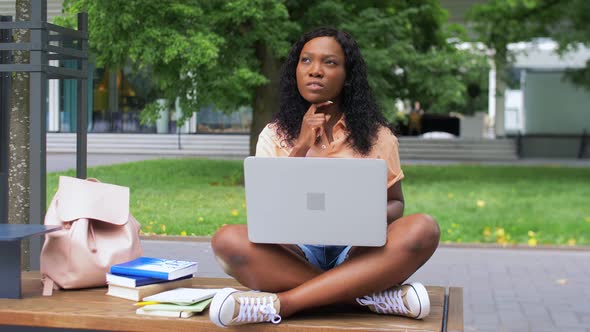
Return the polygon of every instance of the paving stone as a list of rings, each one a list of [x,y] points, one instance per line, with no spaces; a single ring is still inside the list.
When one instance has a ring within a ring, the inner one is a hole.
[[[536,332],[553,332],[560,331],[555,328],[557,327],[546,327],[548,328],[542,327],[538,327],[532,326],[531,329],[531,331]]]
[[[588,324],[567,324],[559,325],[561,324],[556,324],[556,330],[563,331],[568,331],[566,332],[575,331],[584,331],[587,327],[588,329]]]
[[[473,293],[479,293],[490,294],[492,293],[492,289],[490,287],[489,283],[485,282],[481,282],[481,283],[474,284],[470,284],[468,287],[472,292]]]
[[[500,304],[496,303],[496,309],[499,313],[514,314],[521,314],[525,313],[522,310],[522,309],[518,303],[514,303]]]
[[[548,328],[552,327],[555,328],[555,325],[550,315],[527,314],[525,313],[526,316],[529,321],[529,326],[530,324],[531,328],[537,328],[535,327],[542,328]]]
[[[522,309],[525,314],[534,315],[549,315],[549,311],[547,309],[542,303],[534,302],[521,302],[521,307]]]
[[[490,304],[478,303],[479,304],[475,304],[473,309],[473,313],[496,313],[496,307],[494,304]]]
[[[579,291],[573,290],[560,290],[558,291],[547,291],[542,293],[542,297],[544,302],[552,305],[561,304],[567,304],[571,303],[573,299],[580,296]]]
[[[569,306],[569,308],[573,311],[577,313],[584,314],[590,314],[590,301],[579,301],[573,302],[572,300],[572,302]]]
[[[508,266],[507,269],[509,274],[511,274],[514,276],[523,276],[528,274],[528,272],[526,268],[522,266]]]
[[[482,326],[477,326],[476,331],[479,332],[496,332],[500,331],[499,326],[495,325],[480,325]]]
[[[542,297],[538,294],[534,294],[536,295],[525,295],[517,296],[514,300],[520,303],[541,302],[542,302]]]
[[[487,293],[477,292],[478,293],[473,293],[470,295],[470,299],[474,301],[482,303],[491,304],[495,303],[495,300],[491,293]]]
[[[566,325],[571,324],[575,325],[580,323],[580,321],[576,314],[572,312],[566,311],[553,311],[552,313],[551,311],[551,316],[556,325]]]
[[[528,325],[520,326],[514,326],[510,325],[512,326],[503,326],[501,330],[499,331],[506,332],[518,332],[529,331],[529,329]]]
[[[484,306],[489,307],[496,308],[496,303],[493,299],[487,298],[472,298],[471,301],[470,301],[474,309],[475,308],[479,306]]]
[[[474,312],[472,318],[473,316],[473,322],[478,326],[482,326],[486,325],[490,326],[492,325],[496,326],[499,325],[499,317],[495,314],[497,313],[480,313]]]
[[[495,302],[498,309],[500,310],[504,308],[506,308],[506,310],[516,310],[520,311],[520,306],[517,300],[513,298],[495,298]]]
[[[528,321],[527,317],[523,314],[511,314],[507,315],[500,313],[499,316],[501,322],[506,325],[516,324],[521,325],[528,325]]]
[[[583,313],[585,314],[578,314],[580,322],[587,325],[589,328],[590,326],[590,314]]]
[[[452,278],[449,279],[453,279],[451,280],[458,282],[463,285],[466,285],[472,282],[472,279],[468,278],[469,277],[463,276],[451,275]]]
[[[477,328],[474,324],[465,324],[464,327],[464,331],[467,332],[479,332]]]
[[[500,295],[500,296],[504,295],[509,296],[514,296],[515,291],[510,284],[507,288],[507,286],[503,286],[495,287],[492,289],[492,293],[495,295]]]
[[[524,312],[519,308],[521,307],[509,308],[502,307],[500,308],[496,308],[498,315],[503,316],[519,316],[526,317]]]

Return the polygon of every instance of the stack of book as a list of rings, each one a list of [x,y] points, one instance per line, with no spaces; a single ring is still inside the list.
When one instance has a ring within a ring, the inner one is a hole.
[[[174,260],[158,258],[145,257],[141,257],[134,260],[124,263],[111,266],[110,271],[106,276],[108,287],[107,295],[123,298],[135,301],[140,301],[145,297],[173,289],[191,286],[193,275],[198,271],[198,263],[196,262]]]

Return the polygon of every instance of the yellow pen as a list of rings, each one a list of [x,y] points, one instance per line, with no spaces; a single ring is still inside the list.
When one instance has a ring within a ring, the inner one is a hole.
[[[142,306],[154,304],[158,304],[161,302],[151,301],[145,301],[143,302],[138,302],[133,305],[138,306]]]

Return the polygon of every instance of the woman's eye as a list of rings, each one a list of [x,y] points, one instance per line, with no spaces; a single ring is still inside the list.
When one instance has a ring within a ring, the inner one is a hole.
[[[303,63],[309,63],[310,61],[310,59],[305,57],[304,57],[299,60]]]
[[[328,60],[327,59],[326,64],[332,65],[336,65],[337,63],[333,60]]]

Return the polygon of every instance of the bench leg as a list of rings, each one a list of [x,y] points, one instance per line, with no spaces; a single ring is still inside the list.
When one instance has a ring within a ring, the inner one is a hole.
[[[0,298],[9,298],[16,299],[21,298],[21,244],[19,239],[15,241],[0,241]]]

